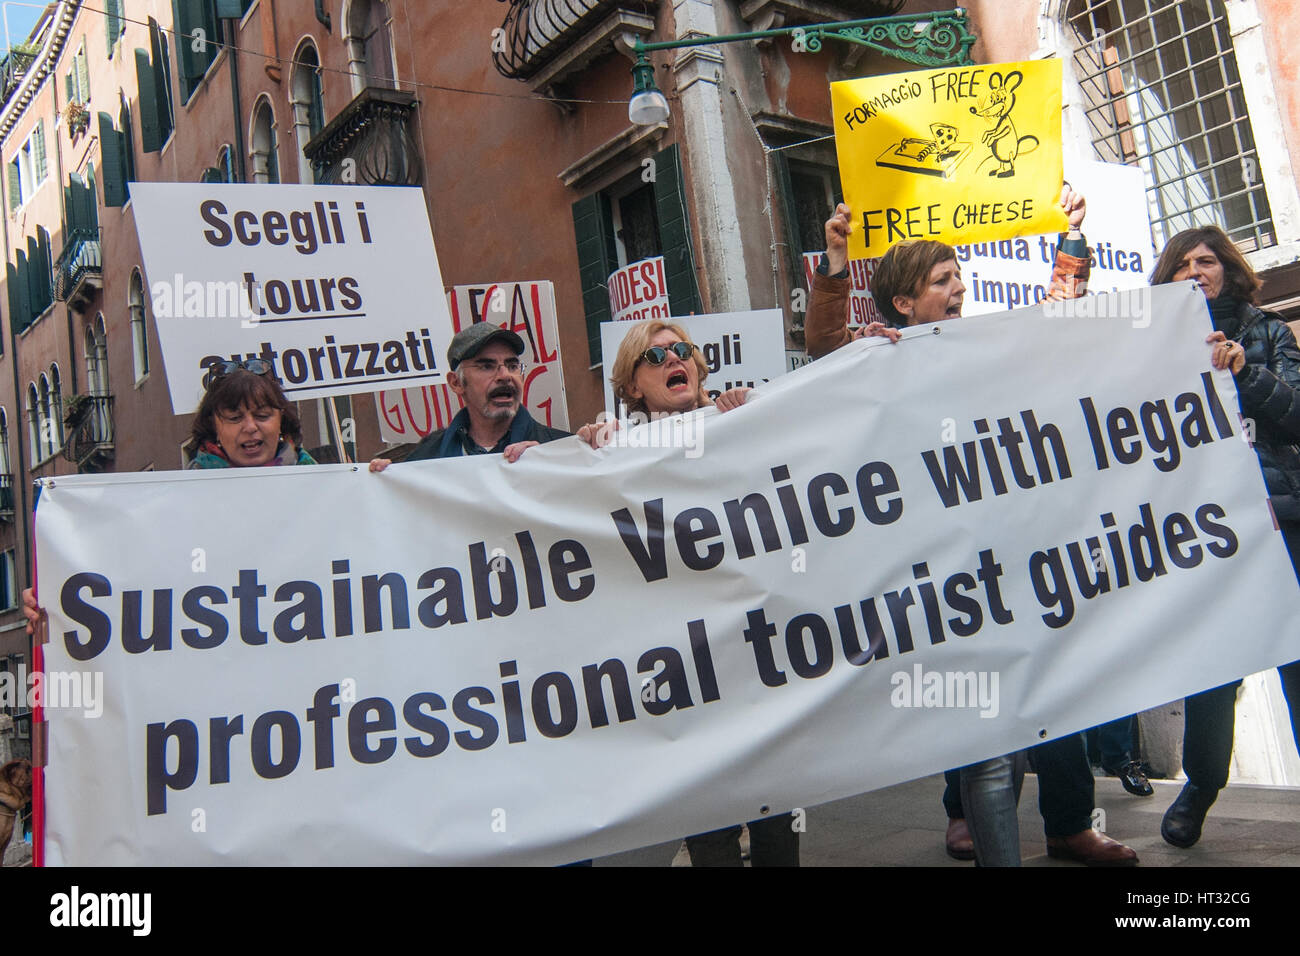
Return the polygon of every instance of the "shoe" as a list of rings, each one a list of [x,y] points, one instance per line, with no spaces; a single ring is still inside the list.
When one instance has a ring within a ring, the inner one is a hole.
[[[1138,856],[1133,849],[1114,840],[1090,828],[1067,837],[1048,837],[1047,842],[1047,853],[1049,857],[1080,862],[1090,866],[1104,866],[1109,867],[1134,866],[1138,864]]]
[[[1209,809],[1217,798],[1217,791],[1209,791],[1188,783],[1165,813],[1161,826],[1161,834],[1165,841],[1177,847],[1188,848],[1194,845],[1200,838],[1205,817]]]
[[[1139,796],[1150,796],[1154,794],[1154,790],[1149,782],[1142,766],[1135,760],[1130,760],[1117,769],[1103,768],[1107,774],[1119,778],[1125,790],[1131,794]]]
[[[961,861],[971,861],[975,859],[975,854],[971,837],[965,820],[961,818],[954,818],[949,820],[947,828],[945,841],[947,854],[954,859]]]

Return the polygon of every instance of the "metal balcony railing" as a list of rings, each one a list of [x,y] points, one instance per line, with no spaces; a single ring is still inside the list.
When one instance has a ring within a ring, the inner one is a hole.
[[[55,265],[54,274],[54,293],[57,300],[66,301],[76,309],[87,302],[102,286],[102,253],[97,231],[78,229],[69,231],[62,251]]]
[[[317,183],[400,186],[416,186],[421,184],[423,166],[414,132],[416,101],[410,92],[367,86],[331,120],[303,149],[315,172]]]
[[[69,412],[65,420],[67,436],[63,449],[64,458],[73,463],[82,471],[95,471],[107,459],[113,456],[114,440],[113,395],[92,395],[83,397],[73,411]]]
[[[642,13],[652,13],[656,4],[651,0],[510,0],[510,9],[502,26],[505,39],[504,49],[494,52],[493,59],[498,72],[510,79],[527,79],[566,48],[569,41],[610,11],[620,7],[632,9]]]
[[[14,511],[14,479],[12,473],[0,473],[0,520],[12,520]]]

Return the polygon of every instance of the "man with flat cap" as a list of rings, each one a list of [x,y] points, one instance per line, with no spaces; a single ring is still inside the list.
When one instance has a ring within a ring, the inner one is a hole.
[[[522,406],[524,367],[520,359],[526,344],[516,333],[487,322],[479,322],[461,330],[453,338],[447,352],[448,366],[447,383],[465,405],[445,429],[429,433],[404,460],[411,461],[505,452],[508,447],[517,455],[523,447],[567,437],[569,433],[536,422]]]

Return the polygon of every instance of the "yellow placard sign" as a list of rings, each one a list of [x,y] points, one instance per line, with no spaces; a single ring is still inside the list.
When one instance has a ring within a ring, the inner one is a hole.
[[[891,74],[832,83],[831,92],[840,175],[846,202],[852,207],[854,228],[849,238],[850,258],[879,257],[898,240],[930,239],[959,244],[1065,230],[1068,220],[1059,205],[1062,176],[1061,120],[1062,104],[1062,65],[1056,59]]]

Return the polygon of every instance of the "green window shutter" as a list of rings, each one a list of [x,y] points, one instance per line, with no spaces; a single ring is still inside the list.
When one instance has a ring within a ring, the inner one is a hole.
[[[29,287],[29,276],[27,259],[23,251],[19,250],[16,254],[16,279],[15,286],[18,291],[17,298],[17,307],[13,321],[16,332],[21,332],[30,325],[33,317],[31,309],[31,303]]]
[[[90,103],[90,87],[87,56],[84,47],[79,52],[75,60],[79,90],[79,103]]]
[[[27,280],[28,325],[44,311],[42,290],[40,252],[35,237],[28,236],[27,241],[26,268]]]
[[[121,207],[126,201],[125,172],[123,158],[123,135],[115,129],[112,117],[101,110],[98,114],[99,134],[103,175],[104,203],[106,207]]]
[[[216,17],[220,19],[240,19],[247,8],[247,4],[238,0],[216,0],[215,5]]]
[[[106,26],[106,40],[108,57],[111,59],[116,41],[123,29],[124,25],[120,17],[120,8],[121,0],[106,0],[105,4]]]
[[[96,195],[94,184],[94,171],[92,165],[87,172],[87,179],[81,182],[79,220],[83,228],[97,235],[98,231],[98,217]]]
[[[76,100],[76,94],[74,78],[75,76],[75,71],[68,73],[65,77],[65,96],[66,102],[71,103]]]
[[[147,153],[160,151],[164,139],[160,134],[159,92],[155,82],[155,74],[149,58],[149,52],[137,47],[134,52],[139,93],[141,134],[143,151]]]
[[[174,119],[171,108],[170,71],[166,40],[156,20],[150,17],[148,21],[150,32],[150,53],[156,98],[160,148],[172,131]]]
[[[654,191],[671,313],[675,316],[684,316],[701,311],[701,301],[696,278],[681,163],[678,147],[675,143],[655,156],[655,172]]]
[[[33,154],[35,173],[35,181],[32,185],[33,192],[38,184],[44,181],[48,170],[45,138],[43,120],[38,120],[33,135]]]
[[[38,226],[37,231],[38,243],[37,247],[41,268],[39,275],[41,298],[41,311],[53,304],[53,267],[52,244],[50,234],[44,227]]]
[[[216,167],[208,167],[203,171],[200,182],[203,183],[219,183],[223,182],[223,175],[221,170]]]
[[[597,193],[575,202],[572,207],[581,286],[588,338],[590,365],[594,366],[602,362],[600,324],[611,319],[607,278],[618,267],[613,238],[609,201],[603,194]]]
[[[188,100],[202,78],[211,60],[206,51],[210,46],[210,34],[204,22],[203,0],[172,0],[172,4],[180,69],[178,78],[183,102]],[[194,50],[197,30],[203,30],[205,52],[201,53]]]
[[[64,230],[65,242],[70,234],[78,229],[78,223],[77,218],[78,210],[72,177],[70,173],[69,182],[63,186]]]
[[[6,286],[11,327],[15,333],[20,330],[20,310],[19,279],[17,270],[15,265],[11,263],[6,263]]]
[[[17,158],[8,165],[8,188],[9,210],[12,214],[21,203],[21,188],[18,162]]]

